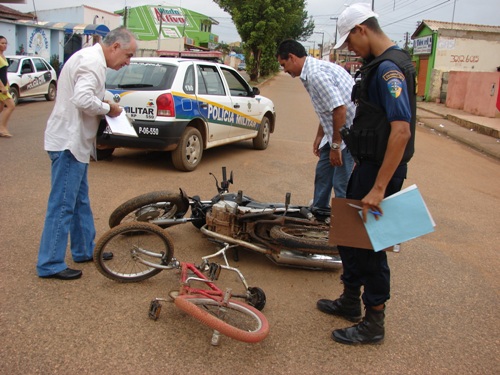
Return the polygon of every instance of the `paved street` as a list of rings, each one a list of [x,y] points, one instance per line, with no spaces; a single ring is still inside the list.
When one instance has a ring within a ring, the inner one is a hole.
[[[46,280],[36,277],[35,265],[50,185],[50,162],[43,148],[43,131],[53,103],[42,100],[21,102],[12,116],[10,128],[14,138],[0,140],[0,238],[2,257],[0,265],[0,374],[12,375],[23,374],[248,374],[498,374],[500,368],[499,281],[500,163],[422,126],[417,129],[416,151],[405,186],[417,183],[437,224],[436,232],[403,244],[400,254],[388,254],[392,272],[392,297],[387,306],[386,342],[378,346],[351,347],[338,344],[329,339],[332,329],[348,326],[348,322],[321,313],[314,307],[318,298],[336,298],[341,292],[340,271],[321,272],[278,267],[261,255],[241,250],[238,266],[252,286],[258,286],[267,293],[267,305],[263,311],[270,322],[270,335],[260,344],[246,344],[224,337],[219,347],[210,346],[211,331],[170,304],[165,304],[157,322],[147,318],[148,302],[155,297],[166,297],[169,291],[177,288],[175,271],[166,271],[139,284],[119,284],[101,276],[93,264],[75,265],[68,255],[67,266],[83,269],[83,278],[73,281]],[[301,82],[282,73],[261,86],[261,93],[275,101],[278,117],[276,130],[266,151],[253,151],[251,141],[207,150],[198,169],[190,174],[174,170],[168,154],[118,150],[111,161],[92,162],[89,171],[90,192],[98,237],[106,231],[109,214],[125,200],[147,191],[185,189],[188,194],[208,199],[217,193],[210,172],[219,176],[221,165],[233,170],[235,183],[231,188],[263,201],[283,201],[286,192],[292,192],[292,203],[305,204],[312,198],[315,160],[312,145],[318,122]],[[215,249],[191,224],[169,228],[178,260],[197,261]]]

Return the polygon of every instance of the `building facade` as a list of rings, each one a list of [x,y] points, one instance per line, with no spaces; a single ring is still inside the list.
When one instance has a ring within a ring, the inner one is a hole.
[[[82,48],[95,44],[112,29],[121,25],[121,15],[112,13],[86,6],[73,7],[39,11],[36,16],[32,14],[25,14],[12,10],[8,13],[3,6],[4,14],[0,20],[0,35],[4,35],[10,41],[6,54],[11,55],[19,54],[24,55],[38,55],[51,62],[54,66],[59,65],[54,62],[64,63],[73,53]]]
[[[500,64],[500,26],[477,25],[423,20],[412,36],[414,49],[413,53],[418,73],[418,97],[427,101],[446,100],[447,81],[449,71],[472,72],[496,72]]]
[[[218,43],[218,36],[211,32],[212,25],[219,23],[217,21],[205,15],[182,7],[169,6],[145,5],[132,8],[127,7],[125,10],[116,12],[123,15],[124,23],[130,31],[134,33],[138,40],[138,56],[156,56],[158,51],[162,51],[168,55],[176,51],[195,50],[204,51],[213,50]]]

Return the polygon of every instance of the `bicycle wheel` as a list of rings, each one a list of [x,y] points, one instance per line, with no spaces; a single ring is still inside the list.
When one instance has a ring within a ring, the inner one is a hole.
[[[297,248],[310,250],[311,253],[320,252],[337,253],[338,251],[336,247],[328,244],[329,232],[329,227],[318,227],[303,225],[291,225],[281,226],[277,225],[272,227],[270,233],[270,237],[274,239],[278,242],[291,249]]]
[[[168,219],[173,218],[180,213],[184,214],[188,208],[183,201],[182,196],[178,193],[173,193],[166,191],[157,191],[144,194],[131,199],[125,202],[116,208],[110,216],[109,221],[110,229],[124,222],[148,222],[159,219]],[[167,225],[163,225],[165,228]]]
[[[135,222],[131,223],[121,224],[109,230],[100,238],[95,247],[94,252],[94,258],[96,266],[99,272],[110,279],[121,282],[135,282],[147,279],[161,272],[161,269],[154,267],[155,264],[162,265],[167,265],[170,261],[173,255],[173,244],[168,234],[163,230],[157,226],[149,223],[141,223]],[[112,252],[114,257],[110,260],[104,260],[102,254],[105,252]],[[152,264],[147,265],[139,261],[139,258]]]
[[[269,334],[269,323],[263,314],[256,309],[242,302],[230,300],[225,308],[220,308],[218,302],[211,299],[195,295],[180,295],[175,300],[176,306],[209,327],[220,332],[220,333],[237,340],[250,343],[256,343],[261,341]]]

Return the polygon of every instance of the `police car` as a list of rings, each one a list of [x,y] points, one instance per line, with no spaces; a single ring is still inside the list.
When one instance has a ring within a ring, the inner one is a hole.
[[[151,57],[138,57],[132,59],[130,64],[117,71],[108,69],[106,83],[106,99],[120,104],[130,119],[137,136],[113,133],[105,120],[101,121],[97,139],[97,157],[100,159],[111,155],[114,149],[120,147],[153,150],[171,151],[174,168],[184,171],[192,171],[198,166],[206,149],[238,141],[252,140],[254,149],[263,150],[267,148],[271,134],[274,130],[276,117],[274,105],[271,100],[260,95],[258,88],[251,88],[242,76],[234,69],[225,65],[207,61],[177,58]]]
[[[52,66],[42,57],[26,56],[7,56],[8,64],[8,79],[10,87],[10,93],[17,106],[19,98],[39,96],[45,96],[46,100],[51,101],[55,100],[57,89],[57,77],[56,72]]]

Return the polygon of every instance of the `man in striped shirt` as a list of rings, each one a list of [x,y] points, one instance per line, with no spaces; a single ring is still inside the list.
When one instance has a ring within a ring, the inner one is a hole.
[[[294,40],[285,40],[279,45],[277,55],[278,61],[285,71],[293,77],[299,77],[310,96],[315,111],[319,118],[320,122],[313,146],[313,152],[319,159],[316,167],[314,197],[312,206],[316,208],[329,208],[332,187],[337,198],[345,198],[347,185],[353,168],[354,162],[340,135],[340,129],[344,126],[351,127],[355,112],[355,107],[351,99],[351,94],[354,81],[350,74],[342,67],[327,61],[319,60],[307,55],[305,48],[298,42]]]

